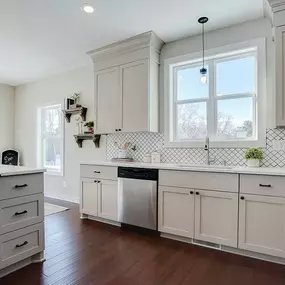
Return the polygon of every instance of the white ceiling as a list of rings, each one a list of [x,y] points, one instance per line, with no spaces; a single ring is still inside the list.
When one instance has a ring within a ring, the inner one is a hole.
[[[215,29],[257,18],[263,17],[263,0],[250,0],[250,5],[248,0],[148,0],[62,0],[0,0],[0,82],[5,84],[16,85],[39,79],[54,74],[59,73],[85,65],[91,64],[91,60],[85,53],[90,50],[148,31],[152,30],[166,42],[181,38],[200,32],[200,27],[196,20],[201,16],[208,16],[210,20],[207,29]],[[79,9],[81,5],[86,2],[94,5],[96,12],[92,14],[86,14]]]

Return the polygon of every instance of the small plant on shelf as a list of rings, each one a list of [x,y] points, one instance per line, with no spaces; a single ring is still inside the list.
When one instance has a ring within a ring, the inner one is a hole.
[[[263,153],[260,149],[256,148],[251,148],[247,150],[245,154],[245,158],[247,161],[248,168],[249,167],[258,167],[260,166],[260,162],[263,158]]]
[[[94,121],[89,121],[85,123],[84,126],[88,128],[88,133],[93,133],[94,131]]]

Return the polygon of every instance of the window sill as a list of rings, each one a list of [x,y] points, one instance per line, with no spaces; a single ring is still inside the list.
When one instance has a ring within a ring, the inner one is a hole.
[[[262,148],[266,147],[266,140],[262,140],[234,141],[211,141],[210,139],[210,148]],[[166,140],[163,147],[166,148],[204,148],[205,144],[205,141],[194,141],[190,142],[188,141],[182,142],[184,141],[176,142],[168,142]]]
[[[52,176],[56,176],[63,177],[63,173],[61,172],[52,172],[47,170],[45,173],[45,175]]]

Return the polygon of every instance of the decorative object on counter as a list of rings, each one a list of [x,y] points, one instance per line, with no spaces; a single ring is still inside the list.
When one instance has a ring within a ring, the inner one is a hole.
[[[143,162],[146,163],[151,163],[151,154],[150,153],[146,153],[143,158]]]
[[[94,131],[94,121],[89,121],[85,123],[84,126],[88,128],[88,131],[83,133],[93,133]]]
[[[151,153],[151,163],[160,163],[161,161],[161,156],[159,152],[155,151]]]
[[[117,157],[115,158],[124,159],[128,158],[128,151],[129,149],[136,150],[136,145],[134,145],[131,149],[131,144],[130,142],[126,142],[121,145],[118,144],[118,142],[114,142],[114,147],[117,148]]]
[[[250,167],[260,167],[260,162],[263,158],[263,153],[260,149],[256,148],[251,148],[247,150],[245,154],[245,158],[247,161],[247,166]]]
[[[202,17],[198,19],[198,21],[201,25],[202,23],[202,41],[203,59],[203,66],[200,70],[201,78],[201,82],[202,84],[206,84],[207,82],[207,68],[206,70],[204,62],[205,56],[205,23],[207,23],[209,19],[206,17]]]
[[[134,161],[133,158],[112,158],[111,161],[114,162],[133,162]]]
[[[7,149],[1,153],[1,164],[6,165],[13,165],[18,166],[19,164],[20,157],[19,156],[19,152],[15,150],[11,149]]]
[[[77,143],[79,148],[82,148],[82,144],[84,140],[92,140],[96,148],[99,148],[100,146],[100,142],[101,136],[100,134],[96,134],[90,133],[88,134],[82,134],[74,135],[76,142]]]

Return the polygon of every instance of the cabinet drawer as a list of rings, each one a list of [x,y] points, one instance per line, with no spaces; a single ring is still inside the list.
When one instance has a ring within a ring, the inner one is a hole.
[[[82,177],[93,178],[102,179],[113,180],[117,180],[117,167],[110,166],[106,166],[88,165],[81,165],[80,168],[80,176]]]
[[[180,171],[160,170],[159,173],[159,185],[168,186],[180,187],[185,188],[198,189],[213,190],[231,192],[238,192],[238,174],[216,173],[198,172],[184,171]]]
[[[18,198],[11,199],[0,201],[0,217],[1,215],[0,224],[0,234],[6,233],[12,231],[38,223],[42,222],[44,218],[44,201],[43,194],[38,194],[34,195],[31,195]]]
[[[13,176],[5,177],[0,177],[0,200],[18,197],[23,196],[40,193],[43,193],[43,175],[41,172],[40,174],[22,175]]]
[[[1,249],[0,256],[0,268],[3,268],[24,259],[34,255],[44,250],[44,236],[43,232],[44,224],[40,223],[23,229],[5,234],[0,236],[0,245]]]
[[[243,193],[253,194],[264,195],[281,197],[285,197],[285,177],[277,176],[254,175],[240,175],[240,192]]]

